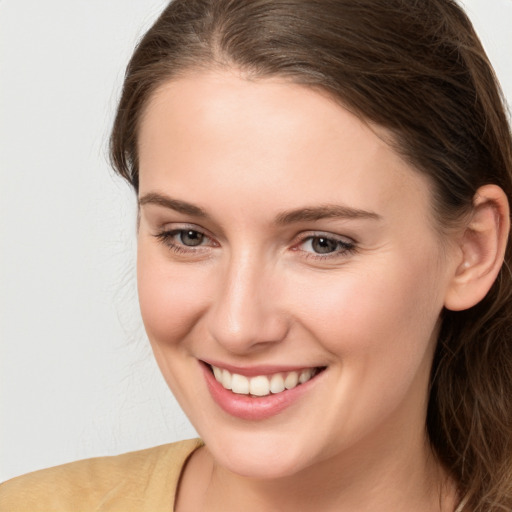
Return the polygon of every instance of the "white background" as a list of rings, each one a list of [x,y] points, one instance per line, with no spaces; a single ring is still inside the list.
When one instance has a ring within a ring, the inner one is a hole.
[[[108,134],[124,71],[134,44],[166,4],[165,0],[0,0],[0,481],[25,472],[87,457],[125,452],[196,435],[158,374],[141,326],[136,299],[134,259],[135,205],[133,193],[108,167],[106,155]],[[495,67],[510,103],[512,96],[512,0],[468,0],[464,1]]]

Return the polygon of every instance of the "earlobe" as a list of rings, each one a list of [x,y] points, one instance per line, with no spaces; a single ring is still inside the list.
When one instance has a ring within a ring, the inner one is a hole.
[[[482,300],[488,292],[495,280],[503,263],[510,227],[510,216],[508,200],[502,189],[495,185],[485,185],[477,190],[473,202],[473,211],[459,242],[459,249],[460,260],[454,265],[455,271],[445,298],[445,308],[456,311],[468,309]]]

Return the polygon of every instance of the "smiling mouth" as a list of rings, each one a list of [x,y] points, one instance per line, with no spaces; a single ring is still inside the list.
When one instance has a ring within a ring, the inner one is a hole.
[[[275,373],[270,375],[257,375],[250,377],[231,372],[226,369],[212,365],[208,365],[217,382],[221,384],[223,388],[239,395],[247,395],[255,397],[263,397],[281,393],[285,391],[293,389],[309,381],[327,368],[325,367],[306,368],[299,370]]]

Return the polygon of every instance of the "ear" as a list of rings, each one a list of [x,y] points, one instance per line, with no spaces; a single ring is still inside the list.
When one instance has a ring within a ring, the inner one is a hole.
[[[502,266],[510,228],[510,216],[508,200],[503,190],[495,185],[485,185],[478,189],[473,199],[473,212],[458,243],[459,249],[454,274],[446,293],[444,306],[448,309],[456,311],[468,309],[482,300],[488,292],[495,280]]]

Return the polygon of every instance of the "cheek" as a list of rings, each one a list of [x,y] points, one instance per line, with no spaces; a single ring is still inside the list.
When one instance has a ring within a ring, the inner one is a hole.
[[[333,277],[327,276],[320,278],[304,279],[300,287],[302,296],[309,300],[303,302],[301,320],[310,332],[314,332],[325,348],[334,355],[350,362],[351,356],[360,361],[397,358],[404,360],[417,358],[427,348],[443,305],[435,277],[435,269],[426,261],[417,261],[412,265],[399,260],[393,261],[383,258],[381,262],[377,261],[363,271],[351,270]]]
[[[139,300],[142,317],[149,339],[153,345],[172,345],[187,336],[206,307],[209,294],[207,287],[208,280],[206,270],[195,268],[186,264],[179,265],[171,262],[157,251],[146,248],[143,244],[139,242],[137,262],[137,279]]]
[[[369,272],[348,272],[336,279],[327,280],[320,286],[303,283],[304,296],[309,296],[309,308],[302,308],[302,324],[308,332],[314,333],[315,338],[330,355],[333,371],[331,377],[332,402],[341,406],[323,414],[330,417],[330,424],[343,425],[357,436],[362,436],[394,411],[417,407],[424,403],[432,359],[437,322],[442,305],[438,298],[438,289],[432,274],[420,265],[413,268],[387,262],[384,266],[374,265]]]

